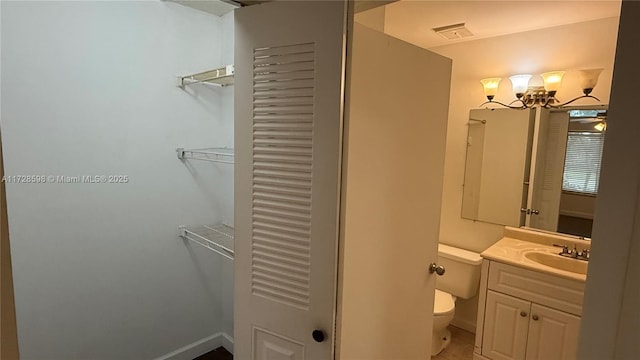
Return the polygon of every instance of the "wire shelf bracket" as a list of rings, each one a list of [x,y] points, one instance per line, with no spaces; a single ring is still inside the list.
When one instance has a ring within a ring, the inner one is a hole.
[[[178,158],[183,161],[189,159],[200,160],[223,163],[230,164],[234,164],[234,153],[232,148],[218,147],[216,148],[190,149],[178,148],[176,150]]]
[[[184,89],[188,85],[200,83],[206,83],[222,87],[234,84],[234,79],[235,69],[233,64],[220,68],[206,71],[195,74],[177,77],[177,86]]]
[[[192,228],[182,225],[178,226],[178,237],[182,239],[191,241],[208,249],[228,259],[233,260],[235,255],[233,248],[234,236],[234,228],[228,225],[222,224],[221,225],[207,226]]]

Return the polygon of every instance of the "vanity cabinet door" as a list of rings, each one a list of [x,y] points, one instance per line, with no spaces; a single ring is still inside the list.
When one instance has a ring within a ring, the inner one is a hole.
[[[531,302],[523,300],[489,290],[487,292],[483,339],[482,355],[494,360],[521,359],[525,359]]]
[[[580,320],[580,317],[536,304],[532,304],[531,311],[531,320],[529,324],[528,338],[526,356],[526,360],[571,360],[576,358]]]

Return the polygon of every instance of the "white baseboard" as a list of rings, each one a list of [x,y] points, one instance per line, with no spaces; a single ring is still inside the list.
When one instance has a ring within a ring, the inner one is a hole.
[[[182,347],[165,355],[156,358],[155,360],[191,360],[210,351],[222,346],[230,352],[233,353],[233,338],[226,334],[221,332],[220,332],[204,338]]]
[[[472,321],[469,321],[464,319],[460,319],[454,318],[451,323],[451,325],[462,329],[475,334],[476,332],[476,323]]]
[[[222,333],[222,345],[226,350],[232,354],[234,353],[234,342],[233,338],[225,333]]]

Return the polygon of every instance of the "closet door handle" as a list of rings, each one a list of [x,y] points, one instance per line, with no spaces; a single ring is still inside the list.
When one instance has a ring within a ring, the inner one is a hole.
[[[524,311],[521,311],[520,314],[521,317],[526,317],[527,315],[528,314]]]
[[[317,329],[315,330],[313,330],[312,335],[313,339],[317,342],[320,343],[324,341],[326,336],[325,337],[325,333],[321,330]]]
[[[536,321],[540,319],[539,318],[537,315],[533,315],[532,318],[532,320]]]

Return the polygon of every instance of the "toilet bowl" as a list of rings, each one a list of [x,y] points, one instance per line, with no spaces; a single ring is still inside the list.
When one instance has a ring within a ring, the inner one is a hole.
[[[451,333],[448,329],[448,326],[454,318],[455,310],[455,297],[448,293],[436,289],[435,291],[433,325],[432,348],[432,355],[438,354],[448,346],[451,340]]]
[[[478,253],[441,244],[438,244],[438,264],[445,268],[445,273],[437,278],[433,310],[433,326],[432,349],[432,356],[436,355],[445,349],[451,341],[451,334],[447,327],[454,318],[455,310],[455,302],[458,297],[468,299],[474,296],[478,291],[480,276],[480,266],[483,260]]]

